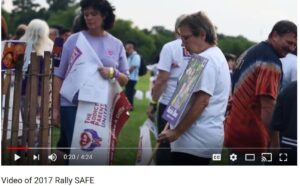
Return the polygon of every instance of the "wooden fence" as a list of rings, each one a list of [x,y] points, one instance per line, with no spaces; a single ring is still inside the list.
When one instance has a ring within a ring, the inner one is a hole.
[[[31,62],[27,72],[22,72],[23,60],[18,61],[16,68],[13,70],[2,71],[1,77],[2,85],[2,141],[1,145],[2,155],[2,165],[14,165],[18,164],[25,165],[46,165],[51,163],[48,157],[51,153],[51,136],[52,132],[51,117],[51,110],[52,70],[52,62],[50,52],[45,52],[43,61],[41,63],[41,56],[38,56],[34,53],[31,54]],[[15,160],[19,155],[21,159]],[[26,82],[26,89],[25,85],[21,86]]]

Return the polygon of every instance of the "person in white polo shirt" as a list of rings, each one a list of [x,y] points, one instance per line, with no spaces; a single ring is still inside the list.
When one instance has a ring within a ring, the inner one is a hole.
[[[185,69],[190,58],[189,54],[182,45],[182,42],[179,35],[177,31],[179,23],[183,19],[185,15],[181,15],[183,16],[178,17],[176,21],[175,26],[176,40],[166,43],[163,47],[160,54],[159,62],[157,66],[159,73],[153,87],[152,92],[152,101],[149,106],[147,114],[150,119],[154,120],[156,111],[157,104],[159,101],[158,108],[157,119],[158,133],[162,132],[167,122],[162,117],[163,112],[170,101],[173,94],[177,86],[178,81]],[[170,142],[165,142],[160,144],[159,148],[156,154],[156,165],[170,165]]]

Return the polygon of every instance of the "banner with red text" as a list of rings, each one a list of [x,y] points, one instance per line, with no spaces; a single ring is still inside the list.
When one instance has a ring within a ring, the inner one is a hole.
[[[108,95],[101,95],[106,98],[107,103],[95,103],[83,101],[79,101],[77,112],[70,154],[77,158],[69,160],[70,165],[107,165],[112,164],[117,140],[119,133],[129,117],[128,111],[132,108],[126,96],[123,91],[121,92],[117,82],[111,82],[109,88]]]

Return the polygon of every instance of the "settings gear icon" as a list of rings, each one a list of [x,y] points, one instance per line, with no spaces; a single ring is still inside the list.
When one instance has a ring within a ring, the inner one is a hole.
[[[235,153],[231,153],[233,154],[230,154],[230,160],[233,162],[237,160],[237,155]]]

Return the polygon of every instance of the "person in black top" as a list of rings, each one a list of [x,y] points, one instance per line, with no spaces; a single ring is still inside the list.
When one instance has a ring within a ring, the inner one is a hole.
[[[297,165],[297,80],[291,83],[279,94],[273,115],[272,121],[270,126],[271,130],[280,131],[280,148],[277,160],[275,159],[275,164],[293,165]]]

